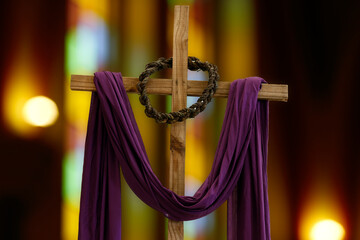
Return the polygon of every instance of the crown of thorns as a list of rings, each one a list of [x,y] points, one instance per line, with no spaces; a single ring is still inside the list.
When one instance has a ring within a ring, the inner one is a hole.
[[[207,87],[203,90],[202,95],[198,98],[197,102],[193,104],[188,108],[184,108],[179,111],[175,112],[166,113],[160,112],[153,108],[147,95],[146,88],[146,84],[149,80],[150,75],[158,71],[169,68],[172,68],[173,58],[164,59],[166,58],[160,58],[156,61],[149,63],[145,66],[145,71],[140,74],[139,79],[139,83],[137,84],[137,88],[140,94],[139,100],[141,104],[145,106],[145,113],[148,117],[153,118],[159,123],[164,123],[171,124],[177,122],[181,122],[188,118],[193,118],[205,109],[207,105],[211,100],[216,91],[217,86],[217,82],[220,76],[217,71],[217,66],[213,64],[206,62],[201,62],[198,58],[189,56],[188,59],[188,69],[194,71],[207,71],[209,75],[208,83]]]

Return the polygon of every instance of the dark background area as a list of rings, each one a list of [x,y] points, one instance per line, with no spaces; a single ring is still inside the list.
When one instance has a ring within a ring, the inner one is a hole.
[[[291,217],[291,239],[297,239],[299,213],[302,209],[304,200],[309,193],[309,189],[317,181],[325,182],[326,187],[332,188],[346,213],[347,223],[346,239],[359,239],[360,174],[359,128],[360,114],[358,91],[360,84],[360,32],[358,28],[360,24],[360,3],[355,1],[279,1],[273,2],[257,1],[259,45],[259,63],[260,75],[271,82],[280,80],[289,85],[289,102],[285,104],[271,104],[271,119],[270,148],[276,144],[282,146],[281,150],[277,150],[278,158],[284,172],[289,198]],[[269,166],[271,170],[271,154]],[[271,136],[277,137],[275,141]]]
[[[61,201],[61,162],[63,155],[63,119],[61,115],[55,125],[39,131],[34,138],[24,138],[12,133],[5,125],[3,112],[4,108],[4,85],[10,70],[9,66],[15,61],[14,57],[16,52],[24,50],[18,48],[19,42],[26,41],[26,48],[34,58],[33,71],[37,73],[34,84],[43,87],[41,91],[49,94],[58,104],[61,112],[63,95],[64,67],[64,40],[66,21],[65,1],[51,1],[37,0],[33,1],[18,0],[14,1],[0,1],[0,29],[1,33],[0,44],[0,95],[1,99],[0,110],[2,116],[0,119],[0,239],[8,240],[17,239],[60,239]],[[23,69],[18,69],[19,73]],[[29,76],[31,80],[34,76]]]

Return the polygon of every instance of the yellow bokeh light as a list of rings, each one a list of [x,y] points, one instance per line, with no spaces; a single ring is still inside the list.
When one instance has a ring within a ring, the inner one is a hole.
[[[25,121],[29,124],[35,126],[42,127],[46,127],[51,125],[55,122],[58,117],[59,114],[57,106],[54,101],[46,97],[42,96],[37,96],[28,100],[25,104],[23,108],[23,116]]]
[[[318,222],[314,225],[311,231],[310,236],[312,240],[340,240],[344,239],[345,231],[342,225],[335,221],[330,219],[326,219]]]
[[[314,179],[305,196],[302,201],[301,212],[299,218],[299,240],[318,240],[324,239],[328,240],[337,239],[343,239],[345,232],[344,228],[346,228],[347,220],[341,200],[339,199],[340,193],[332,186],[328,182],[330,181],[325,177],[323,176],[318,179]],[[329,220],[339,222],[343,225],[339,228],[333,227],[328,227],[329,225],[333,226],[337,226],[336,224],[332,225],[332,222],[326,221]],[[343,231],[343,235],[331,232],[336,229],[344,229],[337,232],[340,233]],[[321,230],[325,228],[327,230]]]

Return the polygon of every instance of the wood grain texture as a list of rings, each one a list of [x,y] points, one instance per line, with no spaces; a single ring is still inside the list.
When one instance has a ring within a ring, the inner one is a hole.
[[[172,111],[178,111],[186,107],[187,93],[187,74],[188,68],[187,64],[188,60],[188,37],[189,15],[189,6],[181,5],[176,5],[174,11],[174,22],[173,45],[172,93]],[[170,131],[170,153],[169,176],[169,188],[179,195],[184,195],[185,185],[185,150],[186,128],[186,121],[171,124]],[[184,240],[184,233],[183,222],[179,222],[170,220],[168,222],[168,240]]]
[[[262,87],[258,95],[258,99],[263,100],[288,102],[288,85],[282,84],[262,84]],[[148,94],[167,95],[172,95],[172,79],[150,79],[146,86],[146,90]],[[89,75],[71,75],[71,89],[81,91],[96,91],[94,83],[94,77]],[[207,81],[201,81],[187,80],[187,96],[201,96],[202,92],[207,85]],[[139,81],[137,77],[123,77],[124,86],[127,92],[132,93],[138,93],[136,86]],[[228,95],[231,82],[219,81],[218,86],[216,93],[213,97],[227,97]]]

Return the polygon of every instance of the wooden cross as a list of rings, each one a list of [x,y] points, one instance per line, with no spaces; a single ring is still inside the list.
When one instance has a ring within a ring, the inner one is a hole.
[[[174,11],[173,57],[172,79],[151,79],[147,84],[146,89],[149,94],[172,95],[172,111],[178,111],[186,107],[187,96],[201,96],[203,89],[207,86],[207,82],[203,81],[195,81],[187,80],[188,64],[188,37],[189,15],[189,6],[181,5],[176,5]],[[185,149],[186,127],[186,121],[171,124],[170,135],[170,150],[169,183],[169,188],[179,195],[184,196],[185,180]],[[277,84],[262,84],[262,87],[258,95],[258,99],[276,101],[287,101],[288,97],[288,86]],[[92,76],[80,75],[71,75],[71,89],[83,91],[96,91]],[[183,222],[168,220],[168,240],[180,240],[184,239],[183,228]],[[137,93],[136,84],[139,82],[138,78],[130,77],[123,77],[123,81],[126,91],[132,93]],[[229,92],[230,82],[218,82],[218,87],[214,97],[227,97]]]

